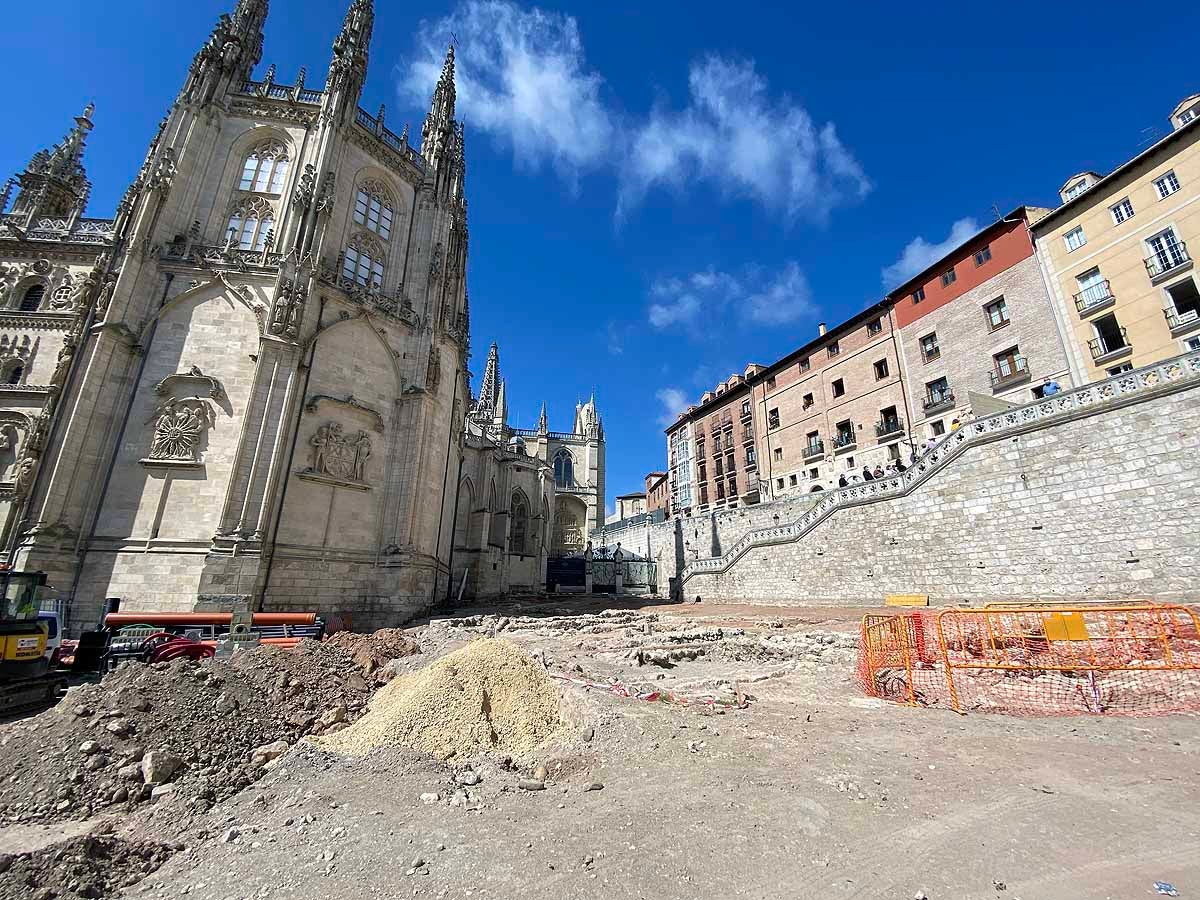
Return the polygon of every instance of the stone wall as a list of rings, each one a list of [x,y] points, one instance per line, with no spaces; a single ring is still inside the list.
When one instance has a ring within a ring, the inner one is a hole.
[[[696,561],[683,573],[682,594],[711,600],[792,604],[875,604],[892,592],[929,594],[935,604],[1037,599],[1094,600],[1140,597],[1166,601],[1200,597],[1200,571],[1194,536],[1200,533],[1200,473],[1195,464],[1200,446],[1200,354],[1194,353],[965,426],[903,476],[826,494],[800,521],[737,540],[722,557]]]

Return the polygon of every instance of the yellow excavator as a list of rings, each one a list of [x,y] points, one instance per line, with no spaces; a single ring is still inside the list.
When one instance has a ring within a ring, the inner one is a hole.
[[[53,704],[65,682],[63,678],[51,672],[49,658],[46,653],[48,630],[46,623],[39,620],[39,611],[47,579],[45,573],[16,572],[0,566],[0,718],[5,718]]]

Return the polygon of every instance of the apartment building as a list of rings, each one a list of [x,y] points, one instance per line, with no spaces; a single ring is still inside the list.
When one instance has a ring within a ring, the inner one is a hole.
[[[947,433],[955,419],[986,410],[985,397],[1020,403],[1041,396],[1046,383],[1053,379],[1064,389],[1071,385],[1065,352],[1029,230],[1029,219],[1044,215],[1049,210],[1020,207],[977,233],[890,293],[901,348],[915,438],[918,442]]]
[[[736,507],[759,500],[758,461],[749,380],[762,368],[751,364],[742,375],[732,374],[729,379],[703,394],[698,405],[688,408],[667,431],[670,464],[672,508],[681,514]],[[684,456],[691,462],[690,471],[685,471]],[[687,452],[682,452],[687,440],[684,435],[691,437]],[[685,496],[690,496],[691,503],[683,503]]]
[[[1171,133],[1104,176],[1085,171],[1069,178],[1060,191],[1062,205],[1032,223],[1032,231],[1066,345],[1073,377],[1080,384],[1153,363],[1200,346],[1200,297],[1190,249],[1200,245],[1200,96],[1187,97],[1171,114]]]
[[[750,378],[754,429],[758,436],[758,472],[763,500],[835,486],[839,475],[909,456],[910,448],[906,410],[906,392],[901,376],[901,358],[889,300],[873,305],[830,331],[820,324],[816,338]]]
[[[667,472],[657,471],[648,473],[645,477],[646,510],[653,515],[661,510],[663,518],[669,517],[670,509],[671,489]]]

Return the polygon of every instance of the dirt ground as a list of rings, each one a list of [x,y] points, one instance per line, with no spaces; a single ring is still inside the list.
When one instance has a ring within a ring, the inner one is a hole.
[[[1193,717],[1028,719],[896,706],[864,697],[853,681],[856,621],[863,611],[697,605],[612,607],[600,600],[465,610],[407,631],[423,650],[392,665],[406,672],[478,637],[500,634],[543,658],[560,685],[568,725],[559,739],[534,758],[435,759],[387,747],[360,758],[341,758],[301,742],[250,787],[196,815],[182,815],[171,803],[151,804],[116,830],[130,841],[155,839],[176,849],[161,868],[114,896],[216,900],[263,898],[656,898],[921,898],[932,900],[1119,900],[1156,896],[1154,882],[1170,882],[1182,897],[1200,897],[1200,720]],[[79,835],[79,821],[48,828],[18,826],[0,833],[0,851],[12,853],[51,843],[57,826]],[[612,678],[634,689],[668,691],[683,699],[716,698],[716,708],[636,699],[579,683],[608,684]],[[545,791],[518,788],[538,763],[548,768]]]

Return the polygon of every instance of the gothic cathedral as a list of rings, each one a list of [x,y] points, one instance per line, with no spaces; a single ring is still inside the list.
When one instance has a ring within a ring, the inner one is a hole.
[[[259,610],[317,610],[360,627],[399,623],[464,586],[470,594],[539,584],[555,534],[562,548],[603,518],[601,461],[599,519],[572,506],[574,531],[555,530],[555,459],[520,455],[474,426],[480,406],[470,393],[464,133],[455,116],[454,50],[450,47],[415,149],[406,128],[398,134],[360,107],[374,17],[373,0],[353,0],[334,43],[325,85],[280,84],[273,65],[256,81],[269,0],[240,0],[203,44],[114,219],[88,218],[84,149],[94,110],[84,110],[60,145],[34,155],[24,172],[5,186],[0,209],[0,504],[6,561],[18,569],[43,571],[66,602],[71,630],[94,625],[108,597],[130,610],[212,608],[247,602]],[[481,470],[480,453],[514,471],[488,494],[463,473]],[[593,438],[602,437],[592,404]]]

